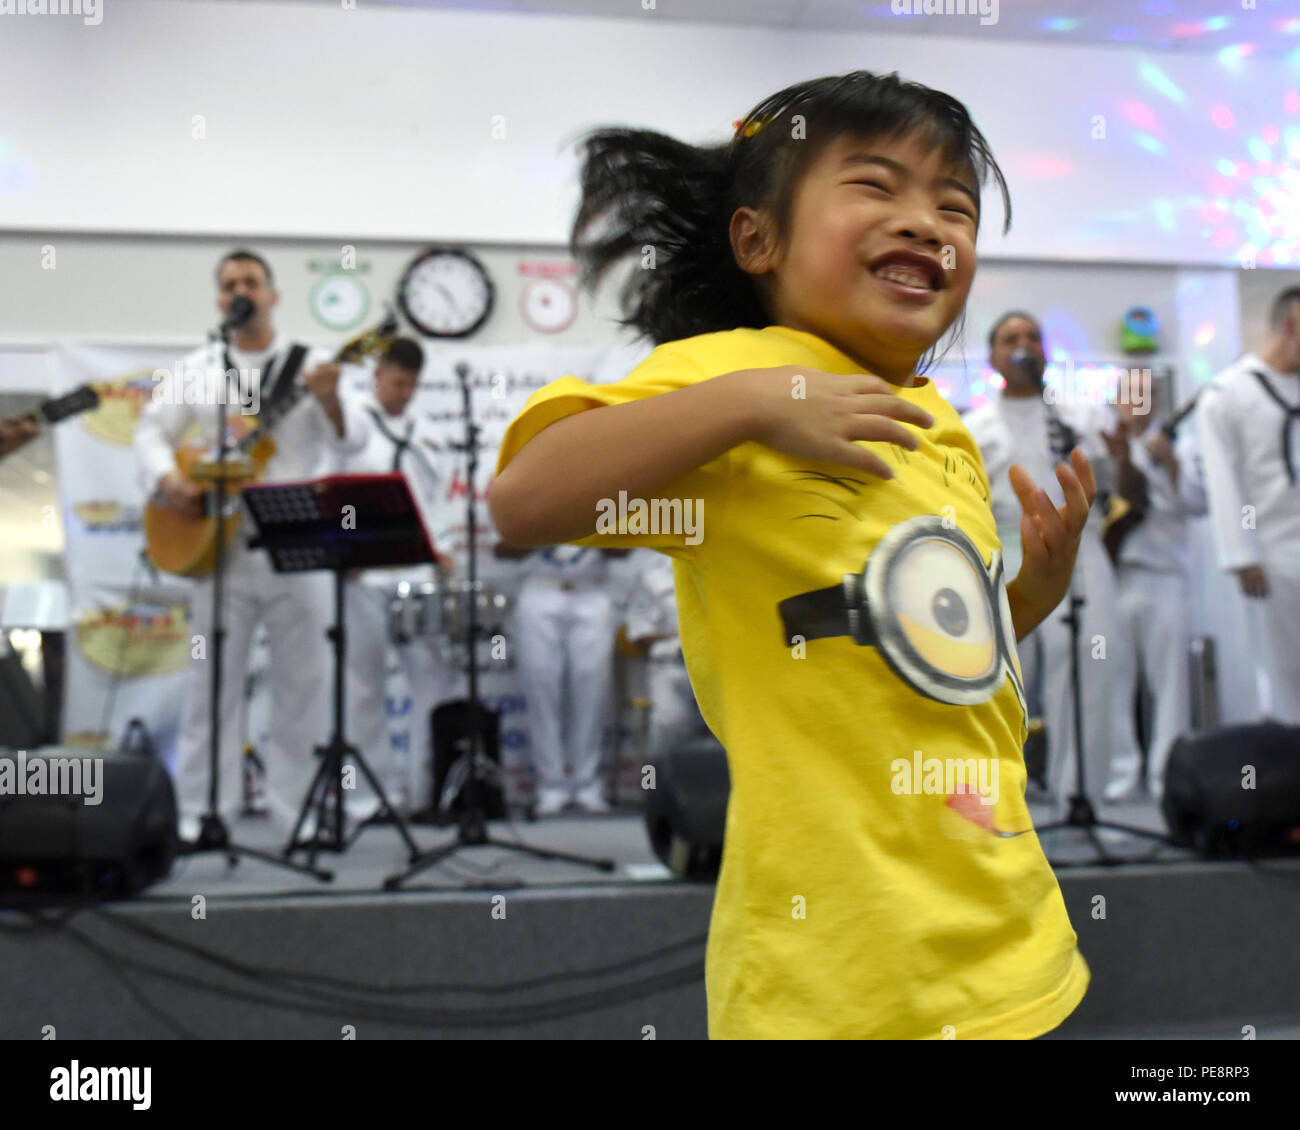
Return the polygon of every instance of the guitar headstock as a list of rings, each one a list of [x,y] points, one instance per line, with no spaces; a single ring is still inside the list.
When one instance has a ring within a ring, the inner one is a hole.
[[[388,347],[398,334],[399,323],[391,307],[386,309],[385,315],[380,323],[348,341],[337,354],[335,359],[338,364],[356,363],[366,358],[380,354]]]
[[[52,425],[71,416],[98,408],[100,401],[99,394],[92,385],[86,384],[66,395],[46,402],[38,409],[39,413],[46,423]]]

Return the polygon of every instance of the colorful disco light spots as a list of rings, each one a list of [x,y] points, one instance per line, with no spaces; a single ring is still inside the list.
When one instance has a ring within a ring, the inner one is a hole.
[[[1284,99],[1284,107],[1288,113],[1293,114],[1300,112],[1300,92],[1294,91],[1288,91]]]
[[[1144,149],[1156,155],[1164,155],[1167,150],[1163,143],[1148,134],[1137,132],[1134,135],[1135,142]]]
[[[1031,154],[1018,159],[1016,163],[1017,167],[1028,175],[1038,179],[1057,179],[1071,175],[1074,171],[1074,164],[1064,159],[1050,154]]]
[[[1253,44],[1245,43],[1222,48],[1217,54],[1218,61],[1226,67],[1236,69],[1240,64],[1242,59],[1254,54],[1255,48]]]
[[[1069,32],[1078,27],[1081,21],[1077,19],[1065,17],[1049,17],[1040,21],[1040,27],[1047,31],[1056,32]]]
[[[1210,114],[1211,120],[1216,127],[1223,130],[1231,129],[1235,122],[1234,116],[1229,108],[1219,103],[1211,109]]]
[[[1154,111],[1145,103],[1131,99],[1126,99],[1120,105],[1129,122],[1140,129],[1153,132],[1157,127],[1157,119]]]
[[[1194,336],[1194,343],[1199,348],[1203,348],[1213,341],[1215,336],[1216,330],[1213,323],[1204,323],[1196,329]]]
[[[1143,81],[1165,97],[1176,103],[1181,104],[1185,101],[1185,96],[1182,91],[1159,67],[1149,61],[1145,61],[1139,65],[1139,74]]]

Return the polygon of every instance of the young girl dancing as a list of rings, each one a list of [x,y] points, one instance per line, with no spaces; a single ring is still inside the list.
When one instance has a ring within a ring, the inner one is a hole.
[[[797,84],[767,98],[742,120],[729,144],[699,148],[647,130],[601,129],[585,137],[581,201],[572,248],[592,289],[612,265],[628,265],[623,319],[658,345],[624,381],[600,386],[567,376],[534,393],[506,433],[488,503],[500,536],[518,545],[650,546],[672,556],[684,655],[704,719],[727,750],[732,790],[705,963],[711,1038],[1033,1038],[1059,1025],[1082,1000],[1090,975],[1024,801],[1026,716],[1016,644],[1063,598],[1096,482],[1081,451],[1055,469],[1067,502],[1058,509],[1019,467],[1011,475],[1022,506],[1023,568],[1005,579],[985,469],[970,433],[924,373],[949,329],[957,333],[976,267],[981,187],[992,171],[1011,219],[1005,179],[964,106],[946,94],[891,76],[857,72]]]

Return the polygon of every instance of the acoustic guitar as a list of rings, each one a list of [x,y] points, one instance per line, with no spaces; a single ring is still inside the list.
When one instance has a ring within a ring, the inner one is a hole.
[[[1132,464],[1128,464],[1120,471],[1117,494],[1112,498],[1123,505],[1114,507],[1103,528],[1103,543],[1113,565],[1118,565],[1123,543],[1127,536],[1145,520],[1150,508],[1149,488],[1146,476]],[[1161,431],[1172,442],[1176,439],[1178,429],[1186,418],[1196,407],[1200,395],[1199,391],[1170,419],[1161,426]]]
[[[199,517],[191,517],[154,498],[146,505],[143,523],[147,556],[157,570],[192,578],[204,577],[214,569],[218,536],[222,537],[222,549],[229,546],[242,520],[241,492],[243,487],[260,480],[277,449],[273,431],[309,391],[295,379],[288,389],[274,389],[273,401],[254,421],[253,428],[229,446],[226,459],[217,464],[209,448],[180,447],[175,452],[178,473],[191,481],[206,484]],[[381,323],[347,342],[334,358],[336,364],[355,363],[382,352],[395,337],[399,326],[391,310]],[[226,481],[226,507],[219,521],[215,511],[215,478],[219,472]]]

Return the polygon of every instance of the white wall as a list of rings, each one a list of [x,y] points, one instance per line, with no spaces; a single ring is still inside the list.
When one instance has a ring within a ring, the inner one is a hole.
[[[50,343],[64,337],[99,344],[160,344],[190,347],[216,320],[213,274],[216,263],[237,241],[204,237],[151,238],[42,233],[0,235],[0,276],[5,288],[0,307],[0,389],[45,391],[47,378],[41,351]],[[940,373],[958,404],[967,402],[966,379],[979,377],[987,362],[985,336],[995,318],[1011,307],[1027,307],[1043,319],[1049,344],[1077,359],[1104,361],[1118,359],[1118,323],[1125,308],[1138,303],[1152,306],[1164,325],[1171,348],[1176,339],[1178,272],[1170,267],[1110,264],[1029,263],[991,260],[979,267],[969,304],[965,347],[951,350]],[[347,336],[327,332],[308,313],[308,296],[325,263],[338,263],[340,243],[279,238],[246,241],[269,260],[282,298],[275,318],[281,330],[330,345]],[[521,318],[520,301],[528,277],[520,273],[520,263],[569,263],[563,247],[470,246],[494,279],[497,294],[493,314],[472,340],[483,343],[510,343],[542,338]],[[392,299],[403,270],[424,243],[357,241],[357,272],[371,294],[373,311]],[[582,294],[575,323],[550,340],[583,343],[614,342],[619,335],[613,285],[593,298]],[[1166,350],[1155,359],[1176,362],[1176,354]],[[52,247],[54,267],[45,267]]]
[[[656,16],[611,20],[322,5],[114,0],[97,27],[66,17],[7,18],[0,46],[0,104],[14,110],[0,137],[0,189],[8,228],[367,238],[561,243],[576,203],[570,142],[599,123],[640,123],[695,141],[719,141],[754,103],[792,81],[859,68],[893,70],[952,93],[969,105],[1011,180],[1017,224],[1003,240],[998,206],[988,199],[983,254],[1018,258],[1232,264],[1247,244],[1300,263],[1300,220],[1279,182],[1215,181],[1221,158],[1253,177],[1261,162],[1300,158],[1294,65],[1284,60],[1247,58],[1234,67],[1197,53],[1146,53],[1134,48],[1049,46],[981,37],[828,33],[673,22]],[[1258,201],[1279,212],[1282,227],[1265,236]],[[1232,111],[1232,124],[1221,129],[1210,122],[1216,105]],[[205,119],[204,139],[192,136],[196,115]],[[1279,131],[1271,146],[1259,140],[1271,127]],[[1208,213],[1221,197],[1228,211]]]

